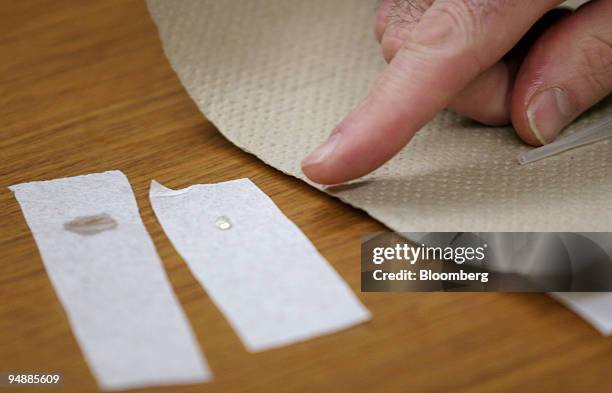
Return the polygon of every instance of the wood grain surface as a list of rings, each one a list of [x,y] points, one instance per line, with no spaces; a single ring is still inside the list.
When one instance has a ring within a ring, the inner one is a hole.
[[[51,391],[93,392],[98,390],[46,274],[39,253],[17,203],[7,186],[17,183],[119,169],[130,178],[146,226],[154,240],[172,284],[188,316],[215,375],[214,383],[154,388],[153,392],[520,392],[612,392],[612,339],[607,339],[548,296],[538,294],[360,293],[359,238],[362,233],[385,229],[367,215],[269,167],[226,141],[190,100],[163,55],[157,33],[142,1],[99,2],[81,1],[4,1],[0,9],[0,371],[63,371],[65,387]],[[260,354],[249,354],[170,244],[153,214],[146,194],[151,178],[171,187],[222,181],[250,177],[306,234],[374,314],[371,322],[344,331]],[[28,389],[43,392],[50,388]]]

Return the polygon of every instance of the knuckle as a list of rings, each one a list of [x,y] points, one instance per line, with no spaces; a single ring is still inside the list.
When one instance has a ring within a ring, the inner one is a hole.
[[[426,47],[427,51],[434,52],[438,58],[446,58],[450,61],[455,61],[463,63],[463,69],[469,70],[471,74],[477,75],[488,68],[490,54],[480,50],[491,37],[491,32],[495,30],[495,24],[503,14],[519,0],[436,0],[422,17],[408,40],[406,40],[402,48],[407,52],[415,53],[414,45]]]
[[[446,42],[446,52],[456,59],[465,62],[466,66],[476,74],[480,73],[486,68],[481,58],[481,53],[476,49],[479,47],[478,42],[481,38],[484,31],[485,31],[484,22],[481,17],[481,12],[476,9],[475,1],[465,0],[449,0],[444,2],[442,7],[438,7],[432,18],[431,22],[441,24],[440,31],[435,41],[442,41]]]
[[[478,10],[475,0],[448,0],[440,4],[442,6],[432,8],[430,25],[438,24],[436,28],[431,30],[437,31],[432,36],[434,37],[432,41],[439,44],[443,43],[448,53],[460,54],[462,58],[470,61],[478,71],[483,70],[484,66],[481,61],[479,53],[474,49],[478,47],[478,42],[484,30],[484,22],[481,17],[481,11]]]
[[[516,5],[521,2],[517,0],[462,0],[462,2],[468,11],[480,17],[488,17],[492,15],[496,15],[503,14],[505,9],[509,9],[508,8]]]
[[[481,14],[476,3],[478,2],[471,0],[448,0],[439,10],[446,22],[451,24],[453,26],[455,35],[465,40],[467,44],[472,44],[472,41],[478,36],[478,32],[482,30],[482,23]]]
[[[434,0],[392,0],[392,4],[390,10],[390,21],[393,23],[403,25],[414,25],[418,23],[425,11],[430,7]]]
[[[466,40],[474,41],[479,38],[486,36],[491,30],[491,22],[494,18],[504,14],[504,10],[509,8],[517,0],[445,0],[438,9],[454,24],[457,29],[457,33],[461,34]]]
[[[475,49],[483,46],[483,41],[489,39],[492,31],[495,31],[495,21],[505,14],[505,10],[515,5],[517,0],[446,0],[440,10],[445,15],[447,19],[453,26],[453,36],[460,40],[459,44],[463,48],[466,61],[471,62],[479,74],[487,68],[485,59],[487,54]]]
[[[606,34],[602,34],[597,32],[592,32],[585,41],[579,46],[581,50],[585,65],[587,76],[594,86],[596,88],[605,93],[612,91],[612,36],[611,31]]]

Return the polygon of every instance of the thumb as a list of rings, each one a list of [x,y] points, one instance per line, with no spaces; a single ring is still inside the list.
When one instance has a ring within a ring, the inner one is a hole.
[[[521,67],[514,86],[512,104],[512,118],[515,128],[522,139],[530,144],[539,145],[552,142],[564,128],[580,114],[608,95],[612,89],[612,10],[612,0],[598,0],[585,5],[574,13],[562,19],[542,35],[530,50]]]

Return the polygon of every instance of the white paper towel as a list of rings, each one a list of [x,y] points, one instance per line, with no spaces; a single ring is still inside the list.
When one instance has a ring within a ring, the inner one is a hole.
[[[607,336],[612,335],[612,293],[571,292],[573,293],[552,293],[551,296],[567,306],[584,319],[591,324],[602,334]]]
[[[11,186],[36,241],[48,275],[65,310],[77,340],[100,387],[106,390],[128,389],[154,385],[193,383],[209,381],[212,377],[187,320],[170,286],[152,241],[141,220],[136,202],[127,178],[119,170],[55,180],[27,183]]]
[[[306,237],[276,206],[266,195],[246,178],[217,184],[197,185],[174,191],[153,181],[150,191],[151,204],[159,221],[170,240],[214,302],[228,319],[248,350],[255,352],[277,347],[346,328],[370,319],[370,313],[359,301],[345,282],[318,252]]]

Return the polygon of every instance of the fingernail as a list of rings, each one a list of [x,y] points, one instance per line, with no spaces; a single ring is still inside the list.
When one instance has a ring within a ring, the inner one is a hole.
[[[340,132],[338,132],[329,137],[329,139],[315,150],[302,161],[302,167],[318,164],[322,162],[327,160],[332,154],[336,148],[342,136]]]
[[[574,118],[575,110],[571,101],[566,93],[561,89],[556,87],[548,89],[536,94],[531,100],[527,109],[527,115],[531,131],[538,141],[544,145],[553,141],[564,127]]]

